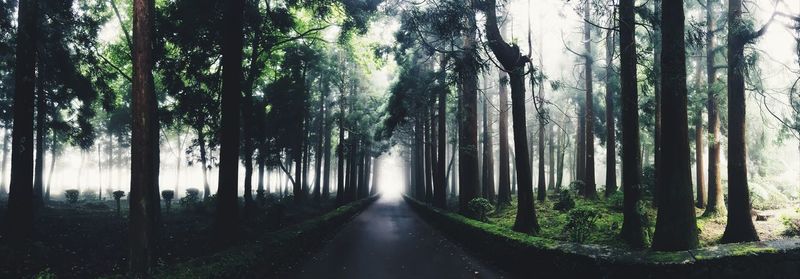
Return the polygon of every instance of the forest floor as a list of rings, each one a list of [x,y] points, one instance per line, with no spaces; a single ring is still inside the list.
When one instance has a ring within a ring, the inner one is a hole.
[[[117,215],[115,201],[82,201],[76,204],[69,204],[58,201],[51,202],[37,214],[32,242],[21,245],[25,250],[13,249],[3,238],[4,229],[0,229],[0,278],[29,278],[40,272],[55,274],[60,278],[92,278],[124,272],[127,268],[126,263],[128,240],[127,200],[122,200],[122,214]],[[183,208],[174,202],[170,212],[166,212],[162,204],[162,224],[160,231],[158,266],[165,267],[190,259],[212,254],[220,250],[214,243],[212,231],[213,219],[213,200],[188,208]],[[322,206],[295,206],[290,203],[278,210],[270,209],[275,207],[257,209],[255,214],[243,225],[241,242],[253,238],[258,234],[276,230],[302,222],[330,211],[333,207],[332,202],[324,202]],[[0,202],[0,224],[5,224],[6,202]]]
[[[599,244],[622,248],[628,247],[618,236],[623,220],[621,203],[613,199],[606,199],[602,197],[595,201],[575,197],[575,207],[591,208],[600,214],[594,221],[594,226],[586,230],[586,237],[581,241],[570,238],[570,232],[564,228],[571,221],[569,211],[560,211],[553,208],[559,196],[552,195],[544,202],[535,201],[537,216],[541,229],[538,235],[545,238],[591,244]],[[800,220],[800,214],[794,206],[786,208],[758,211],[758,215],[768,216],[766,221],[757,221],[754,215],[754,224],[761,240],[770,240],[786,238],[787,220]],[[705,209],[696,208],[697,223],[699,231],[700,246],[711,246],[719,243],[725,228],[726,216],[710,217],[701,217]],[[517,205],[516,197],[513,197],[511,205],[496,209],[488,215],[488,222],[510,228],[513,227],[516,215]],[[657,209],[648,203],[644,210],[647,217],[646,229],[650,236],[654,233]]]

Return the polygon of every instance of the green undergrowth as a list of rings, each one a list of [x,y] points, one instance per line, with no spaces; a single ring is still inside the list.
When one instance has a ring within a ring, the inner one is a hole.
[[[623,222],[623,215],[621,210],[612,199],[607,200],[601,197],[594,201],[581,198],[575,198],[575,208],[582,208],[596,211],[599,215],[594,224],[594,228],[588,231],[588,236],[580,243],[606,245],[614,247],[627,248],[627,246],[618,235]],[[535,206],[540,229],[538,237],[564,241],[570,241],[569,234],[565,232],[565,227],[569,221],[569,210],[560,211],[553,208],[556,197],[552,197],[544,202],[536,202]],[[516,199],[512,199],[512,203],[489,214],[489,222],[505,228],[512,228],[516,217],[517,205]],[[645,211],[648,221],[645,229],[652,235],[656,213],[654,209],[646,206]]]
[[[281,267],[296,261],[307,251],[320,244],[323,239],[353,216],[377,199],[377,197],[370,197],[337,208],[321,216],[282,230],[264,234],[260,237],[245,244],[232,247],[207,257],[193,259],[186,262],[163,268],[155,274],[154,278],[247,278],[268,276],[277,271],[275,267]]]

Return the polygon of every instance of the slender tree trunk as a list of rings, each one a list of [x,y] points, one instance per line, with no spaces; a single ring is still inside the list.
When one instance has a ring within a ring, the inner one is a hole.
[[[482,191],[482,196],[493,203],[496,201],[494,189],[494,176],[493,151],[491,125],[490,123],[492,122],[490,113],[488,111],[488,103],[489,101],[484,94],[483,101],[483,161],[482,168],[483,166]]]
[[[222,51],[222,102],[220,151],[218,189],[217,194],[216,231],[219,239],[223,244],[233,240],[238,232],[238,167],[240,136],[239,122],[240,105],[242,98],[242,76],[243,20],[244,0],[234,0],[227,3],[223,12],[223,40],[221,45]]]
[[[538,155],[539,161],[538,168],[537,199],[542,202],[546,200],[547,193],[546,191],[545,166],[546,162],[545,153],[545,139],[547,136],[547,120],[541,115],[538,116],[539,121],[538,134]],[[538,87],[539,91],[539,97],[542,101],[541,100],[542,107],[544,104],[545,96],[544,91],[544,87],[542,82],[540,82]],[[539,108],[544,110],[544,107]],[[531,81],[534,81],[533,77]]]
[[[716,44],[714,38],[715,25],[713,10],[717,1],[711,0],[706,0],[706,65],[708,104],[707,102],[709,138],[708,151],[708,197],[704,216],[714,216],[720,214],[726,214],[726,210],[720,172],[720,158],[721,140],[720,121],[718,105],[720,96],[715,88],[716,79],[715,54]]]
[[[51,158],[50,169],[49,167],[47,182],[45,190],[45,194],[44,199],[46,202],[50,200],[50,188],[56,163],[57,157],[57,155],[55,149],[55,142],[54,142],[50,149],[51,153]]]
[[[615,32],[609,29],[607,32],[606,45],[606,94],[605,98],[606,106],[606,169],[605,196],[608,197],[617,191],[616,160],[616,132],[614,111],[615,111],[615,88],[612,84],[616,79],[611,78],[616,74],[613,65],[615,38]],[[616,14],[616,7],[613,13]]]
[[[498,71],[499,75],[499,108],[500,108],[498,121],[499,131],[499,166],[498,173],[499,177],[498,192],[498,205],[511,205],[510,167],[508,129],[508,111],[509,107],[508,102],[508,94],[507,90],[508,78],[508,74],[503,71]],[[506,28],[504,24],[502,33],[505,33]]]
[[[438,121],[436,143],[438,145],[437,149],[436,172],[436,180],[434,192],[434,206],[441,208],[447,208],[447,203],[446,190],[447,184],[446,169],[446,139],[447,135],[446,118],[446,112],[447,96],[448,90],[446,86],[446,75],[448,60],[446,55],[443,55],[440,67],[441,68],[439,73],[440,77],[438,81],[440,86],[438,93],[437,117],[435,121]],[[379,167],[378,162],[376,162],[376,169],[373,175],[377,178]],[[375,178],[373,181],[377,181]]]
[[[558,192],[562,189],[563,181],[564,165],[564,161],[566,145],[565,140],[566,142],[566,136],[569,132],[568,133],[569,124],[567,124],[567,131],[558,133],[557,144],[558,148],[557,153],[557,162],[556,169],[557,171],[556,176],[555,188]]]
[[[426,103],[423,109],[427,110],[423,114],[425,117],[423,122],[424,128],[424,168],[425,192],[425,201],[429,203],[433,203],[433,168],[434,164],[432,159],[434,155],[432,147],[434,145],[432,137],[432,108],[429,104]]]
[[[584,195],[588,198],[593,199],[597,197],[596,190],[594,167],[594,132],[593,95],[593,66],[594,60],[591,47],[592,42],[591,37],[591,26],[589,22],[591,2],[587,0],[584,11],[586,20],[584,24],[584,46],[586,51],[585,56],[585,94],[585,135],[585,172],[583,180],[585,184]]]
[[[202,125],[197,130],[198,135],[197,136],[197,140],[199,144],[200,153],[200,157],[203,179],[204,194],[203,196],[204,200],[208,199],[211,195],[210,191],[210,187],[208,179],[208,174],[207,153],[206,146],[205,137]]]
[[[683,3],[679,1],[663,1],[662,6],[663,15],[662,22],[666,28],[662,29],[662,95],[662,112],[666,115],[661,120],[662,128],[671,132],[670,141],[661,141],[661,160],[666,163],[659,166],[662,170],[658,179],[662,188],[658,190],[660,202],[652,248],[658,251],[669,251],[693,249],[698,246],[697,230],[693,200],[692,184],[688,130],[686,71],[685,63],[686,59],[684,32],[684,18]]]
[[[621,121],[622,137],[621,141],[622,153],[623,216],[623,223],[620,236],[630,246],[634,248],[643,248],[646,244],[646,235],[643,227],[641,207],[641,195],[642,191],[641,178],[641,164],[638,91],[637,86],[637,58],[635,38],[635,0],[621,0],[619,4],[620,13],[619,24],[620,36],[619,47],[620,55],[621,109]]]
[[[415,131],[414,135],[415,139],[414,148],[414,159],[413,163],[414,167],[414,174],[415,196],[418,200],[423,201],[425,200],[426,192],[426,187],[424,177],[424,138],[424,130],[422,122],[422,119],[415,119]]]
[[[703,140],[705,136],[703,125],[703,120],[702,116],[703,112],[702,106],[697,106],[695,113],[694,121],[695,131],[695,136],[696,186],[696,202],[695,206],[699,208],[705,208],[707,198],[706,193],[704,172],[705,168],[704,164],[703,151],[704,145]],[[695,78],[696,90],[695,94],[701,94],[702,70],[701,72],[702,57],[698,56],[697,59],[697,66],[695,70]]]
[[[311,146],[309,142],[310,132],[312,128],[310,124],[308,118],[304,127],[304,135],[302,139],[303,145],[303,153],[302,176],[302,197],[304,201],[309,194],[309,178],[310,154]]]
[[[38,1],[20,0],[17,18],[18,22],[17,27],[15,73],[15,87],[13,105],[13,115],[11,179],[7,216],[7,237],[12,241],[29,238],[33,228],[33,187],[32,183],[34,158],[33,150],[34,104],[35,87],[36,47],[37,43]]]
[[[152,272],[156,259],[157,239],[160,210],[159,189],[159,139],[157,111],[157,102],[154,90],[152,70],[153,66],[152,47],[153,43],[154,2],[150,0],[134,0],[133,17],[133,39],[134,43],[133,54],[132,110],[131,143],[131,173],[137,175],[131,175],[129,199],[130,253],[130,271],[133,277],[145,277]]]
[[[574,172],[575,174],[573,179],[572,177],[572,181],[585,181],[585,170],[586,164],[585,160],[586,148],[586,142],[585,138],[586,134],[585,123],[586,121],[585,114],[586,116],[585,107],[578,104],[579,105],[577,118],[578,126],[576,132],[576,147],[573,154],[574,168],[575,168]],[[585,195],[585,187],[578,190],[581,195]]]
[[[8,191],[6,186],[7,179],[6,181],[7,173],[8,159],[9,141],[11,137],[10,129],[5,127],[3,136],[2,159],[2,166],[0,166],[0,199],[7,199]]]
[[[555,175],[556,171],[555,150],[555,143],[553,138],[555,133],[552,125],[548,130],[547,135],[548,133],[548,143],[547,141],[548,149],[548,159],[547,159],[549,167],[548,178],[548,184],[547,189],[551,191],[555,191]]]
[[[98,158],[97,162],[98,168],[97,180],[98,186],[98,200],[102,200],[102,156],[100,143],[98,140],[97,145],[97,152]]]
[[[747,29],[742,18],[742,0],[729,0],[728,5],[728,82],[728,203],[728,213],[726,227],[721,242],[726,243],[753,241],[759,241],[751,216],[751,203],[748,185],[746,139],[746,107],[744,69],[746,68],[743,51],[746,44],[759,35],[742,31]]]
[[[46,109],[47,111],[46,94],[43,84],[44,83],[43,70],[44,70],[42,58],[40,56],[37,63],[38,67],[39,75],[37,82],[36,110],[35,155],[33,193],[33,198],[34,208],[41,208],[44,204],[43,198],[44,190],[43,183],[44,173],[44,166],[45,148],[44,143],[46,136]]]
[[[325,105],[324,94],[320,99],[320,114],[317,121],[318,133],[318,139],[315,151],[315,175],[314,173],[315,179],[313,196],[315,203],[319,204],[322,194],[322,187],[321,183],[322,177],[322,150],[325,136],[324,135],[324,126],[326,110]]]
[[[323,148],[323,164],[322,199],[327,201],[330,197],[330,186],[331,164],[331,133],[330,108],[326,107],[323,116],[323,127],[322,131],[324,139]],[[327,95],[323,97],[323,101],[326,99]]]
[[[262,199],[265,197],[264,175],[265,171],[265,160],[260,158],[257,161],[258,168],[258,172],[257,177],[258,175],[257,186],[257,198]]]
[[[655,103],[655,114],[654,157],[655,177],[656,179],[655,183],[654,204],[657,208],[660,203],[659,197],[660,195],[659,191],[663,188],[659,184],[661,183],[658,177],[661,175],[661,154],[662,111],[662,75],[661,71],[662,67],[662,11],[662,0],[654,0],[654,17],[657,22],[653,23],[653,33],[652,37],[654,48],[654,59],[653,68]]]

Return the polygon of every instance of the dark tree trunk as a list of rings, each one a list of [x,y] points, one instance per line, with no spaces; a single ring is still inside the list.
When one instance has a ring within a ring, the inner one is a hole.
[[[562,189],[563,183],[564,164],[565,150],[567,146],[565,142],[566,141],[566,137],[569,132],[569,124],[567,124],[567,131],[561,132],[558,133],[557,144],[557,164],[556,169],[557,171],[556,176],[555,188],[558,192]]]
[[[747,29],[742,18],[742,0],[729,0],[728,9],[728,79],[728,179],[728,213],[726,227],[721,242],[726,243],[753,241],[759,241],[750,213],[751,209],[750,195],[748,186],[746,140],[746,107],[744,69],[746,68],[743,51],[746,44],[759,35],[741,31]]]
[[[15,87],[13,105],[13,119],[11,167],[11,178],[7,217],[7,237],[13,241],[30,237],[33,227],[33,187],[32,183],[34,158],[33,147],[34,108],[36,56],[38,11],[38,1],[19,0],[16,46]]]
[[[197,140],[199,144],[201,165],[203,178],[203,183],[204,193],[203,198],[204,200],[208,199],[211,195],[210,190],[210,186],[208,180],[208,173],[207,154],[205,138],[204,129],[202,125],[196,129],[198,134],[197,136]]]
[[[545,153],[545,145],[547,121],[542,114],[538,116],[539,121],[538,134],[538,160],[539,158],[538,167],[537,196],[537,199],[543,203],[546,199],[547,194],[546,190],[545,167],[546,162]],[[544,89],[544,85],[541,81],[538,86],[539,92],[539,96],[542,106],[540,109],[544,110],[544,102],[545,98]],[[531,82],[532,80],[532,89],[535,84],[532,74]]]
[[[432,161],[434,154],[432,154],[432,147],[433,145],[431,123],[432,125],[432,107],[426,103],[423,109],[427,110],[422,114],[426,116],[423,121],[424,129],[424,141],[423,145],[424,151],[424,169],[425,191],[425,200],[428,204],[433,202],[433,167],[434,165]]]
[[[339,137],[338,146],[336,150],[337,160],[337,186],[336,200],[338,205],[342,205],[344,203],[345,183],[345,141],[344,118],[344,104],[340,101],[340,112],[338,120]]]
[[[44,80],[42,71],[44,70],[42,57],[39,57],[39,61],[37,63],[39,71],[39,77],[37,77],[37,83],[36,110],[35,154],[33,194],[33,198],[34,208],[39,208],[44,205],[43,196],[44,192],[43,188],[45,147],[44,143],[46,136],[46,112],[47,108],[46,97],[46,93],[43,86]],[[100,167],[100,163],[98,160],[98,167]]]
[[[585,169],[586,165],[585,156],[586,152],[585,127],[586,117],[585,106],[578,105],[579,106],[578,110],[577,121],[578,126],[576,132],[576,146],[574,154],[574,171],[575,175],[573,181],[585,181]],[[579,191],[581,195],[585,195],[585,188],[581,188]]]
[[[705,170],[703,154],[704,144],[703,140],[705,136],[702,117],[703,111],[702,106],[697,106],[696,108],[694,120],[695,132],[695,156],[696,166],[695,171],[696,175],[696,207],[701,208],[705,207],[707,198],[706,194],[704,170]],[[703,57],[697,56],[697,66],[695,70],[695,78],[696,90],[695,94],[701,94],[702,70],[701,72],[702,58]]]
[[[586,20],[584,24],[584,31],[585,63],[585,108],[585,148],[585,171],[583,180],[585,184],[584,196],[588,198],[593,199],[597,197],[596,190],[594,167],[594,133],[593,95],[593,58],[591,46],[592,42],[591,37],[591,26],[589,22],[591,2],[587,0],[584,11]]]
[[[661,159],[663,164],[659,166],[662,170],[657,178],[660,182],[659,199],[660,203],[652,246],[653,250],[664,251],[671,251],[692,249],[698,246],[697,230],[693,198],[688,129],[686,73],[685,63],[686,59],[684,32],[684,18],[683,3],[679,1],[663,1],[662,6],[663,15],[662,22],[664,27],[662,31],[662,98],[661,103],[663,116],[661,120],[662,128],[671,133],[670,140],[661,142]]]
[[[459,102],[460,103],[459,116],[460,122],[459,135],[459,210],[463,215],[472,216],[468,206],[468,203],[475,198],[479,197],[480,190],[479,177],[477,131],[477,108],[478,70],[475,65],[477,59],[473,51],[476,47],[475,38],[477,31],[474,15],[469,14],[469,31],[464,39],[464,50],[460,59],[458,67],[459,78],[462,85],[462,90]]]
[[[539,232],[539,226],[534,205],[532,176],[527,143],[527,131],[525,115],[525,82],[524,78],[525,66],[529,62],[529,58],[521,54],[517,45],[510,45],[504,41],[498,27],[496,12],[497,5],[495,0],[489,0],[484,5],[486,16],[486,31],[490,48],[504,69],[509,70],[512,104],[512,112],[515,152],[515,167],[519,183],[518,188],[518,205],[516,217],[513,229],[518,232],[535,233]]]
[[[662,39],[661,35],[662,29],[662,0],[654,0],[654,17],[656,21],[653,24],[653,33],[652,37],[654,48],[654,56],[653,71],[655,103],[654,152],[654,161],[656,184],[654,196],[654,204],[656,207],[660,204],[659,195],[660,189],[663,189],[658,185],[662,182],[658,178],[661,174],[661,158],[662,152],[661,148],[662,114],[662,75],[661,71],[662,67]]]
[[[322,194],[321,184],[322,164],[322,152],[324,141],[325,136],[324,135],[325,110],[326,110],[324,102],[324,94],[320,99],[320,113],[317,119],[317,124],[318,130],[317,134],[318,138],[314,156],[315,158],[315,181],[313,191],[313,196],[315,203],[319,204]]]
[[[260,198],[264,198],[265,192],[264,182],[265,164],[265,160],[261,158],[257,159],[258,171],[257,177],[258,175],[257,190],[257,197]]]
[[[238,170],[239,148],[239,122],[240,105],[242,97],[242,68],[241,63],[242,59],[243,35],[242,23],[244,0],[234,0],[227,3],[223,12],[223,40],[221,45],[222,51],[222,105],[221,126],[219,171],[217,199],[216,230],[220,241],[224,243],[233,240],[238,230]]]
[[[556,167],[557,169],[555,158],[555,143],[553,138],[554,136],[553,125],[547,130],[548,138],[548,143],[547,141],[548,148],[548,159],[547,159],[549,167],[548,178],[548,184],[547,189],[553,192],[556,188],[555,182],[556,172]]]
[[[292,193],[294,197],[294,203],[300,203],[303,195],[303,189],[302,185],[303,181],[303,161],[302,142],[292,151],[293,155],[293,159],[295,164],[294,171],[294,179],[292,187]]]
[[[606,41],[606,97],[605,95],[606,109],[606,169],[605,196],[608,197],[617,191],[616,176],[616,133],[614,116],[615,104],[614,100],[615,96],[614,87],[611,83],[614,79],[611,78],[615,75],[613,64],[615,39],[615,34],[613,30],[608,30]],[[616,8],[613,13],[616,14]]]
[[[508,125],[508,94],[507,90],[508,78],[508,74],[503,71],[499,71],[499,103],[498,107],[500,108],[498,119],[499,133],[499,166],[498,173],[499,177],[498,190],[498,205],[511,205],[510,165],[509,152]]]
[[[330,113],[329,115],[330,108],[326,107],[323,116],[324,117],[323,122],[322,136],[324,137],[323,150],[323,165],[322,198],[324,200],[328,200],[330,197],[330,186],[331,164],[331,128]],[[327,96],[326,93],[323,99],[324,102]]]
[[[154,90],[152,71],[153,67],[152,46],[153,39],[154,3],[150,0],[134,0],[133,34],[134,46],[132,57],[133,61],[131,147],[131,173],[138,174],[131,176],[129,199],[130,263],[130,271],[133,277],[146,277],[153,269],[156,259],[158,227],[160,211],[159,188],[158,180],[159,174],[159,139],[156,96]]]
[[[47,183],[45,189],[45,194],[44,199],[46,202],[50,200],[50,188],[56,163],[57,157],[57,155],[55,149],[55,142],[54,142],[50,149],[51,153],[51,161],[48,173]]]
[[[2,162],[0,168],[0,199],[7,199],[8,191],[6,185],[6,175],[7,173],[8,159],[9,141],[11,137],[10,129],[6,126],[3,136],[2,158]]]
[[[310,193],[309,184],[309,179],[310,155],[311,146],[309,142],[311,126],[308,120],[305,120],[306,124],[304,126],[304,132],[302,140],[303,151],[302,178],[302,200],[305,201]]]
[[[414,168],[414,174],[415,196],[419,201],[425,201],[426,193],[424,161],[424,130],[422,122],[422,119],[415,119],[415,124],[414,135],[415,139],[414,148],[414,158],[413,162]]]
[[[378,186],[380,175],[382,159],[379,155],[378,157],[373,158],[371,165],[371,171],[370,171],[372,176],[371,179],[372,180],[370,190],[370,196],[374,196],[374,195],[378,194],[379,191]]]
[[[484,95],[483,102],[483,141],[482,186],[482,196],[493,203],[495,202],[494,179],[493,147],[492,142],[491,122],[492,122],[490,113],[488,111],[488,104],[489,100]]]
[[[622,157],[623,215],[623,223],[621,231],[621,237],[628,245],[634,248],[643,248],[646,243],[646,236],[642,222],[643,212],[641,212],[641,195],[642,191],[641,176],[640,130],[639,126],[637,78],[637,59],[635,39],[635,0],[621,0],[619,6],[620,11],[619,26],[620,40],[619,44],[620,58],[621,104]]]
[[[716,44],[714,39],[716,26],[714,19],[713,11],[716,1],[710,0],[706,0],[706,68],[708,103],[707,102],[708,118],[709,139],[708,150],[708,197],[704,216],[714,216],[720,214],[726,214],[726,210],[720,172],[720,158],[721,140],[720,121],[718,105],[720,96],[714,86],[717,81],[716,77],[715,52]]]
[[[446,208],[447,204],[446,189],[447,185],[446,170],[446,139],[447,135],[446,118],[447,95],[448,91],[445,86],[446,82],[446,68],[448,60],[444,54],[440,66],[441,68],[439,82],[442,87],[439,89],[438,96],[437,117],[435,121],[438,121],[437,129],[436,144],[438,145],[437,150],[436,171],[434,195],[434,206],[441,208]],[[376,170],[373,175],[377,177],[379,166],[376,161]],[[377,181],[375,178],[373,181]]]

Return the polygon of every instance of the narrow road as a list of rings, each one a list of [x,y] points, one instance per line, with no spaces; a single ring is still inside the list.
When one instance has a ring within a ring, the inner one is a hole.
[[[448,240],[414,213],[404,201],[382,198],[363,212],[348,224],[316,255],[301,268],[299,274],[300,278],[412,278],[416,279],[435,278],[502,278],[506,277],[469,255],[460,247]]]

